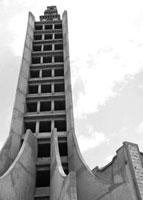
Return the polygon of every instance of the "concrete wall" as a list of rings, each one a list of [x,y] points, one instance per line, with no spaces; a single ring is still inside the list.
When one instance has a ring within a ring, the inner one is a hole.
[[[32,131],[28,130],[25,137],[22,147],[17,156],[15,160],[7,171],[4,175],[0,177],[0,199],[3,200],[33,200],[35,187],[35,182],[36,172],[35,165],[36,167],[37,149],[37,142],[35,136],[30,132]]]
[[[29,13],[28,23],[27,27],[27,31],[25,40],[25,44],[23,54],[21,65],[21,69],[20,70],[18,83],[16,93],[15,101],[12,118],[10,131],[9,136],[0,153],[0,177],[8,169],[14,160],[19,151],[21,142],[21,137],[24,132],[23,122],[23,118],[25,111],[26,106],[25,104],[26,100],[27,88],[27,83],[29,76],[29,67],[31,63],[32,39],[33,40],[34,21],[35,21],[33,16],[32,13]]]

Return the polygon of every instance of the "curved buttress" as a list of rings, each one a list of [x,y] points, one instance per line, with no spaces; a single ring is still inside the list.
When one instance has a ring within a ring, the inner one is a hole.
[[[73,199],[75,200],[77,199],[76,184],[76,179],[75,172],[71,171],[66,177],[66,175],[63,170],[62,164],[61,163],[61,159],[59,153],[58,141],[57,136],[57,131],[58,130],[54,129],[51,136],[51,167],[50,172],[51,170],[50,187],[50,200],[69,200]]]

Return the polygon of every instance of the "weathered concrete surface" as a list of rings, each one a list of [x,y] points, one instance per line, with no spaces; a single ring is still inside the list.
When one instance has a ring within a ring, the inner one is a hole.
[[[0,176],[4,173],[5,173],[12,163],[17,155],[19,151],[21,143],[21,138],[22,134],[24,134],[23,120],[23,116],[25,112],[26,95],[27,91],[27,87],[29,75],[29,67],[31,63],[31,58],[32,44],[34,25],[34,21],[35,21],[33,16],[30,12],[29,14],[28,23],[24,49],[23,54],[20,72],[19,74],[19,78],[17,87],[15,101],[12,118],[10,131],[9,136],[0,153]]]
[[[61,158],[60,158],[58,145],[57,132],[55,128],[54,130],[51,137],[51,169],[50,194],[50,200],[75,200],[77,199],[76,182],[75,172],[71,172],[66,176],[63,170],[61,162]]]
[[[71,131],[71,128],[74,128],[73,111],[72,95],[71,86],[71,79],[70,66],[69,49],[68,31],[67,12],[68,11],[64,11],[62,18],[63,35],[63,47],[64,53],[64,71],[65,87],[65,94],[66,102],[65,100],[66,106],[66,117],[67,127],[67,131],[68,133],[70,129]]]
[[[35,165],[36,167],[37,149],[37,142],[35,136],[30,132],[32,131],[28,130],[25,137],[23,144],[16,158],[10,167],[4,175],[0,177],[0,200],[32,200],[34,196],[35,182],[36,172]]]

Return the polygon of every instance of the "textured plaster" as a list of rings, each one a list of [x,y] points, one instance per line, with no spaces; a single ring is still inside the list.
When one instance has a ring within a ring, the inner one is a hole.
[[[28,130],[23,143],[23,144],[16,158],[13,163],[3,176],[0,177],[0,199],[3,200],[32,200],[34,195],[35,183],[36,172],[35,165],[36,167],[37,147],[37,142],[35,136],[29,131]]]
[[[0,164],[1,162],[0,169],[0,175],[1,175],[6,172],[8,168],[9,168],[16,157],[19,151],[21,142],[21,139],[20,134],[22,137],[23,131],[23,116],[25,111],[25,107],[24,105],[26,101],[27,81],[27,80],[29,76],[29,69],[27,65],[27,61],[29,64],[31,62],[31,58],[29,57],[28,52],[31,54],[28,48],[25,45],[22,61],[21,66],[18,83],[17,87],[16,94],[15,102],[13,112],[11,124],[10,131],[8,138],[3,147],[0,153]],[[30,23],[30,26],[34,28],[34,19],[32,14],[30,12],[28,20],[28,27]],[[27,35],[29,34],[27,31],[26,38],[27,39],[28,38]],[[30,41],[28,42],[32,44],[32,40],[28,40]],[[31,36],[33,33],[32,28],[31,31]],[[25,63],[25,57],[27,60]],[[22,73],[23,73],[24,71],[24,77]]]

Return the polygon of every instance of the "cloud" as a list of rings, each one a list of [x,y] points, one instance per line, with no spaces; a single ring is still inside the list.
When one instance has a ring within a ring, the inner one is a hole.
[[[112,161],[112,160],[114,156],[113,154],[108,156],[105,158],[105,163],[107,163],[107,164]]]
[[[88,125],[87,124],[88,128],[86,135],[77,135],[79,145],[81,152],[89,151],[90,150],[100,145],[106,141],[108,141],[104,134],[99,132],[94,131],[93,128],[94,127],[92,127]]]
[[[137,128],[136,131],[138,134],[143,134],[143,121],[142,121]]]
[[[75,75],[75,71],[73,74],[76,77],[73,77],[74,83],[73,89],[77,89],[76,85],[80,80],[84,86],[84,93],[81,91],[79,91],[78,99],[74,99],[75,109],[75,117],[82,117],[87,114],[93,113],[98,111],[98,106],[104,104],[110,98],[119,94],[113,90],[114,86],[119,82],[124,82],[123,86],[127,85],[126,79],[127,75],[134,75],[138,73],[140,69],[143,69],[142,50],[138,48],[135,44],[133,45],[128,42],[122,46],[124,46],[124,50],[120,49],[116,50],[111,48],[106,48],[100,49],[100,51],[95,54],[89,56],[81,59],[72,65],[77,74]],[[123,52],[126,51],[127,53]]]
[[[26,26],[28,18],[28,14],[27,17],[22,14],[24,13],[20,13],[16,15],[10,20],[9,24],[9,28],[14,37],[10,45],[11,45],[12,50],[13,48],[13,53],[17,56],[22,56],[22,53],[24,42],[26,31]],[[18,30],[17,28],[18,26]]]

